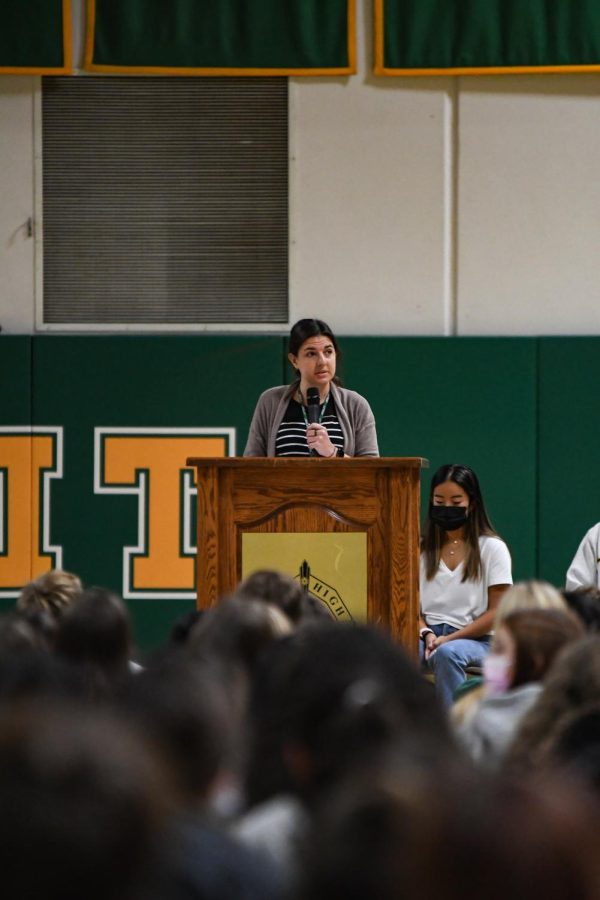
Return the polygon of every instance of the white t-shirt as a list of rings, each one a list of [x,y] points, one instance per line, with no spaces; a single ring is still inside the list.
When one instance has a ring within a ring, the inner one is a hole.
[[[566,581],[566,588],[570,590],[590,586],[600,587],[600,523],[597,523],[587,532],[582,540],[567,572]]]
[[[479,538],[481,561],[481,577],[477,580],[461,581],[464,569],[464,562],[459,563],[453,571],[441,560],[437,572],[432,580],[427,580],[425,570],[425,559],[422,553],[420,564],[420,599],[422,616],[429,625],[444,623],[456,628],[461,628],[469,624],[484,613],[488,607],[488,588],[495,585],[512,584],[511,558],[506,544],[498,537],[484,536]]]

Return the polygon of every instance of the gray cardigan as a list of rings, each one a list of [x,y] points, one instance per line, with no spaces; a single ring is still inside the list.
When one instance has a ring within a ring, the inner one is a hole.
[[[344,453],[350,456],[379,456],[374,416],[368,403],[360,394],[331,383],[330,390],[344,439]],[[291,397],[295,388],[289,384],[268,389],[260,396],[251,422],[248,439],[244,452],[244,456],[260,457],[265,456],[275,456],[276,436]]]

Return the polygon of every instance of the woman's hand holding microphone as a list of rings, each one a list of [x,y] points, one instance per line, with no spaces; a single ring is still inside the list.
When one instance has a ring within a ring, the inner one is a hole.
[[[314,450],[319,456],[327,458],[336,456],[336,446],[330,440],[326,427],[318,423],[310,423],[307,428],[307,441],[310,451]]]

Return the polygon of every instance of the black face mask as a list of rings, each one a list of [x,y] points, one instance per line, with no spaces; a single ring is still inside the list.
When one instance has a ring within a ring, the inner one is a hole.
[[[430,509],[430,519],[437,525],[446,531],[453,531],[465,525],[468,517],[468,508],[457,506],[432,506]]]

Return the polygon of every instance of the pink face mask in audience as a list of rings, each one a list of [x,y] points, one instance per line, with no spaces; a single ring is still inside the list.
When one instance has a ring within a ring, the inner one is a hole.
[[[488,693],[495,695],[504,693],[510,688],[511,678],[512,661],[508,655],[496,653],[489,653],[484,660],[483,667],[483,673],[484,681]]]

